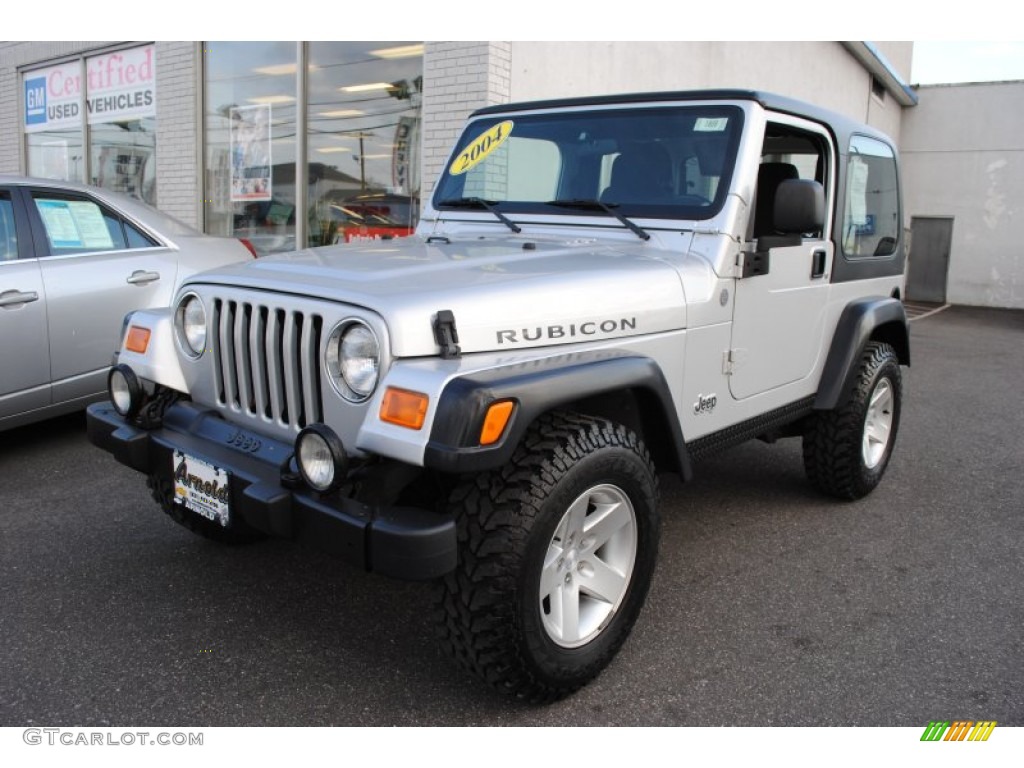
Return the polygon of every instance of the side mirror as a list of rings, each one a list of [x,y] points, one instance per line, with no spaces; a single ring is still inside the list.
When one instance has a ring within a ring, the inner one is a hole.
[[[788,234],[794,234],[821,231],[825,226],[825,197],[822,185],[818,181],[803,179],[790,179],[781,182],[776,193],[773,215],[774,219],[773,223],[776,230]]]

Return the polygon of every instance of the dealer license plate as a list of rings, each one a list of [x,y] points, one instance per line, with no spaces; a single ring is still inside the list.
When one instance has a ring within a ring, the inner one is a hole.
[[[208,519],[226,527],[229,522],[229,473],[223,469],[179,451],[175,450],[173,456],[173,473],[175,500],[187,508]]]

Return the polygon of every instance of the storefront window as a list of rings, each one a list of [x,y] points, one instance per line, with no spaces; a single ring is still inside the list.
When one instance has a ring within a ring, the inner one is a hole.
[[[261,254],[294,250],[296,246],[296,76],[298,45],[293,42],[209,42],[204,45],[206,86],[205,91],[206,200],[206,231],[213,234],[245,238]]]
[[[151,44],[97,54],[29,71],[23,74],[24,104],[24,125],[29,175],[48,178],[87,182],[156,204],[155,166],[156,76],[155,46]],[[89,153],[83,152],[88,141]]]
[[[205,43],[205,170],[206,232],[246,239],[260,255],[359,239],[410,235],[417,222],[419,203],[419,134],[422,92],[423,44],[415,42],[213,42]],[[298,67],[305,67],[304,92],[299,93]]]
[[[156,202],[155,171],[155,119],[149,118],[93,126],[90,132],[90,166],[94,185],[129,195],[143,200],[154,206]]]
[[[83,182],[84,178],[83,135],[81,129],[70,129],[62,131],[48,131],[26,135],[28,165],[27,174],[34,177]]]
[[[423,43],[411,42],[310,42],[308,73],[308,133],[307,172],[309,214],[308,245],[314,246],[354,240],[410,235],[415,226],[419,207],[419,134],[422,94]]]

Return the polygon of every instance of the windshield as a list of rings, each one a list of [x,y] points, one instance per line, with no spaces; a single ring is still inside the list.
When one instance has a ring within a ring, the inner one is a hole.
[[[739,108],[724,106],[676,106],[668,107],[593,110],[527,115],[495,116],[474,121],[466,129],[434,192],[434,208],[467,211],[459,202],[471,197],[494,205],[504,213],[567,213],[608,217],[607,211],[592,203],[597,200],[624,216],[658,218],[707,219],[719,211],[727,193],[744,116]]]

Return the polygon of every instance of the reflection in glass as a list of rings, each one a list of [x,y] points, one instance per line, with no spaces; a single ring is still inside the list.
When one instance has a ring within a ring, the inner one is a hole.
[[[141,119],[90,125],[90,167],[92,178],[90,183],[143,200],[151,205],[156,206],[156,118],[149,117]]]
[[[206,52],[205,83],[205,165],[206,232],[247,239],[260,254],[295,250],[296,73],[298,45],[294,42],[208,42],[203,46]]]
[[[84,181],[84,160],[81,128],[25,134],[29,176],[80,182]]]
[[[419,132],[422,98],[423,43],[411,42],[374,42],[310,42],[308,78],[308,148],[307,161],[310,211],[309,246],[411,234],[419,213]]]

